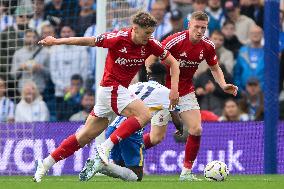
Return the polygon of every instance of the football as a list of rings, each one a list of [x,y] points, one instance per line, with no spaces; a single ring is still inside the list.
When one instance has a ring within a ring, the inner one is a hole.
[[[218,161],[213,161],[209,163],[208,163],[205,168],[204,171],[204,176],[206,180],[213,181],[222,181],[226,180],[227,176],[229,175],[229,171],[226,164],[224,162]]]

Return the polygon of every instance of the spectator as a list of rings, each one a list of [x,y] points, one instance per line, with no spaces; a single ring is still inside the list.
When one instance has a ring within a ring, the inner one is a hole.
[[[24,7],[18,6],[15,12],[15,14],[16,24],[7,28],[3,31],[0,34],[0,55],[1,53],[0,60],[0,73],[5,75],[6,76],[7,72],[9,72],[12,61],[12,57],[15,51],[23,46],[23,40],[25,30],[29,28],[28,27],[29,18],[32,13],[32,9],[29,9],[29,7]]]
[[[48,50],[37,45],[39,38],[38,34],[33,30],[26,30],[24,38],[24,47],[16,51],[13,57],[11,73],[11,76],[18,80],[18,90],[21,91],[23,86],[26,81],[31,80],[35,82],[40,93],[44,93],[43,92],[46,86],[46,80],[49,76],[49,54]]]
[[[256,24],[262,28],[263,28],[264,14],[264,8],[262,4],[261,0],[250,0],[250,3],[247,5],[245,5],[241,6],[241,14],[245,15],[249,17],[254,20]]]
[[[236,31],[236,35],[242,44],[248,44],[249,40],[249,32],[251,28],[251,27],[255,25],[255,22],[250,18],[244,15],[241,15],[240,12],[240,7],[238,2],[236,1],[226,1],[225,5],[225,9],[227,13],[228,19],[235,23]]]
[[[89,114],[92,110],[95,104],[95,97],[94,93],[90,91],[86,91],[83,96],[82,100],[81,101],[81,105],[83,109],[84,110],[77,112],[79,113],[74,114],[70,117],[69,121],[85,121]]]
[[[55,37],[56,35],[55,30],[53,26],[49,24],[45,24],[47,25],[43,25],[41,29],[41,37],[39,38],[43,39],[47,37],[47,36],[51,36]]]
[[[29,122],[44,121],[48,121],[49,119],[49,112],[45,103],[42,99],[36,86],[34,82],[30,81],[23,86],[22,94],[22,98],[20,102],[16,105],[15,120],[17,122]]]
[[[259,84],[259,80],[256,78],[252,77],[248,79],[246,86],[246,91],[242,94],[242,98],[240,101],[240,106],[241,110],[249,115],[249,119],[252,120],[263,120],[264,116],[264,98]]]
[[[61,26],[68,25],[76,26],[75,25],[75,20],[78,15],[79,11],[78,5],[76,0],[67,0],[69,1],[63,0],[53,0],[47,4],[44,9],[44,14],[45,12],[44,19],[50,21],[51,24],[55,27],[56,33],[59,33],[60,29],[61,31]]]
[[[43,24],[44,25],[49,24],[49,21],[45,20],[44,19],[44,0],[33,0],[33,6],[34,12],[33,16],[29,22],[29,28],[30,28],[37,31],[38,35],[39,33],[40,35]]]
[[[210,38],[210,40],[214,43],[215,47],[215,50],[218,57],[219,63],[224,65],[225,68],[227,72],[231,75],[233,74],[233,68],[235,63],[234,60],[233,53],[229,50],[225,48],[223,44],[224,44],[224,36],[221,32],[216,30],[216,31],[213,32]]]
[[[209,17],[209,21],[208,25],[209,35],[211,35],[213,31],[217,30],[221,30],[221,26],[222,26],[225,20],[225,14],[223,8],[221,6],[221,0],[208,0],[208,7],[205,9]]]
[[[202,121],[206,121],[209,122],[218,121],[219,117],[217,115],[210,111],[206,110],[202,110],[200,111],[201,115],[201,119]]]
[[[80,107],[80,103],[83,95],[84,94],[83,81],[82,77],[80,75],[76,74],[71,77],[71,83],[70,87],[68,87],[64,96],[64,109],[58,113],[63,113],[62,117],[64,117],[64,120],[68,120],[72,114],[73,114],[78,111],[78,107]]]
[[[172,30],[172,28],[171,24],[170,24],[165,16],[166,12],[166,8],[165,4],[161,1],[156,1],[152,6],[151,14],[156,18],[157,22],[157,26],[153,34],[156,40],[161,40],[161,38]]]
[[[235,59],[237,58],[239,50],[242,45],[242,43],[240,42],[235,34],[235,26],[234,22],[230,21],[231,20],[226,20],[223,25],[221,30],[224,35],[224,47],[233,52],[234,58]]]
[[[92,9],[93,3],[94,5],[94,0],[79,0],[80,10],[79,16],[77,18],[75,22],[76,22],[75,33],[76,31],[76,36],[80,36],[79,37],[83,36],[88,27],[94,24],[96,24],[96,12]]]
[[[220,116],[219,121],[248,121],[249,119],[248,115],[241,112],[241,111],[237,103],[234,99],[229,99],[225,101],[224,106],[223,113],[221,117]]]
[[[174,10],[170,12],[170,21],[172,28],[172,30],[168,33],[164,35],[161,39],[161,41],[162,41],[169,36],[177,32],[183,31],[184,30],[183,23],[183,16],[181,12],[181,11],[178,10]]]
[[[196,90],[196,94],[198,101],[201,110],[207,110],[212,112],[217,115],[221,115],[222,111],[222,107],[225,100],[225,99],[229,97],[229,95],[224,93],[223,91],[216,82],[211,82],[215,80],[214,79],[211,73],[209,67],[206,71],[197,76],[194,82]],[[227,73],[228,72],[224,69],[224,65],[220,66],[224,73],[225,80],[229,83],[232,81],[231,75]]]
[[[261,42],[263,36],[263,32],[261,28],[260,27],[255,25],[250,30],[250,39],[251,43],[248,45],[244,46],[240,49],[239,53],[234,69],[234,77],[235,83],[239,88],[240,91],[245,90],[246,85],[248,78],[252,77],[256,77],[260,81],[261,87],[263,87],[264,79],[264,51],[263,46]]]
[[[15,121],[14,108],[14,103],[10,99],[5,96],[6,91],[6,87],[5,82],[0,76],[0,113],[1,111],[0,118],[0,123],[13,123]]]
[[[6,1],[1,1],[0,4],[0,32],[1,32],[6,29],[6,28],[11,26],[13,25],[13,21],[14,21],[13,17],[7,14],[9,5],[9,2],[8,1],[4,2]]]
[[[55,86],[55,92],[57,113],[57,119],[62,120],[64,119],[58,111],[62,110],[62,106],[64,101],[64,96],[67,91],[72,75],[77,74],[81,75],[84,81],[86,75],[89,62],[89,58],[87,52],[86,47],[79,46],[65,45],[58,46],[54,46],[51,51],[50,66],[51,79]],[[74,37],[75,35],[74,30],[69,26],[64,26],[61,30],[61,37],[63,38]]]
[[[171,6],[172,4],[171,8],[173,9],[177,9],[181,11],[182,13],[182,15],[187,15],[188,13],[192,13],[193,11],[193,6],[192,8],[193,0],[171,0],[172,3]]]
[[[233,73],[233,68],[235,63],[234,58],[232,52],[227,49],[223,46],[224,42],[224,36],[220,31],[216,30],[211,34],[210,40],[214,43],[215,47],[216,54],[218,58],[219,62],[219,64],[224,65],[223,68],[226,69],[226,74],[227,72],[230,76],[231,77]],[[207,64],[200,64],[199,66],[196,74],[197,76],[204,72],[208,68]]]

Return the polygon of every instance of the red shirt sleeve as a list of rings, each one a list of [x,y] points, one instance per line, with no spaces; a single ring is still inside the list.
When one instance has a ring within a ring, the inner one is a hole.
[[[213,66],[217,64],[218,64],[218,60],[217,56],[215,52],[215,44],[214,46],[213,42],[209,41],[211,42],[210,44],[206,44],[206,46],[205,59],[207,63],[209,66]]]
[[[107,32],[109,33],[104,33],[100,35],[99,34],[96,38],[96,45],[97,47],[110,48],[115,46],[115,45],[119,40],[119,35],[118,37],[117,32]]]
[[[160,58],[160,60],[162,60],[166,59],[169,55],[170,53],[164,48],[160,42],[155,39],[150,39],[150,41],[149,41],[151,45],[151,52],[156,56]]]

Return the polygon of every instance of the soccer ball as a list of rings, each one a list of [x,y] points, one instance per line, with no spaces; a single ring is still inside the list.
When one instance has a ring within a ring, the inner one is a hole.
[[[224,181],[227,177],[229,175],[229,171],[226,164],[224,162],[218,161],[213,161],[209,163],[208,163],[205,168],[204,171],[204,175],[206,179],[206,180],[213,181]]]

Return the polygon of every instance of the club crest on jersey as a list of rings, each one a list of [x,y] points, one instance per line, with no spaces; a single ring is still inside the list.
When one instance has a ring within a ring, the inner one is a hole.
[[[186,52],[182,52],[180,55],[180,57],[187,57],[187,56]]]
[[[127,53],[127,50],[125,46],[124,48],[123,48],[120,50],[119,51],[123,53]]]
[[[203,57],[203,50],[200,51],[199,59],[202,59]]]
[[[143,45],[141,48],[141,56],[145,56],[146,55],[145,48]]]

